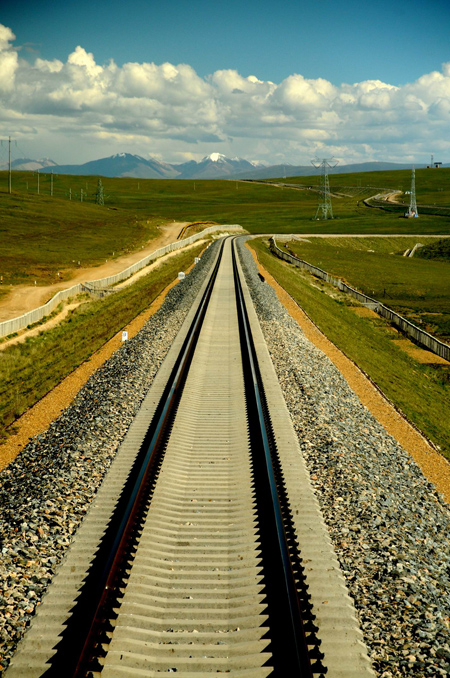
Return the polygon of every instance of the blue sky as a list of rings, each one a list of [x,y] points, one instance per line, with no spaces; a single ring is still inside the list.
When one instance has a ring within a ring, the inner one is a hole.
[[[305,165],[315,150],[334,154],[344,161],[386,159],[404,161],[406,157],[421,161],[432,152],[448,154],[450,94],[446,64],[450,63],[450,3],[427,0],[371,1],[272,2],[251,0],[172,2],[99,0],[58,3],[48,0],[0,1],[0,22],[3,26],[3,90],[0,112],[0,134],[17,136],[29,154],[51,156],[58,162],[80,162],[124,150],[176,162],[217,151],[265,162],[283,161]],[[162,69],[163,64],[171,64],[178,72]]]
[[[337,0],[270,2],[262,0],[199,0],[164,3],[159,1],[85,0],[58,2],[54,0],[2,0],[0,22],[12,28],[24,50],[47,59],[64,59],[78,44],[94,54],[97,63],[104,64],[112,57],[119,66],[128,61],[187,63],[202,77],[221,69],[237,69],[243,76],[254,75],[263,80],[280,81],[293,73],[300,73],[308,78],[325,78],[335,84],[371,79],[378,79],[398,85],[414,80],[424,73],[436,69],[450,57],[450,2],[434,0],[373,0],[369,3],[353,0]]]

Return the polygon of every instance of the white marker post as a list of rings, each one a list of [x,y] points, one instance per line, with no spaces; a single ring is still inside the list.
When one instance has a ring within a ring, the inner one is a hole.
[[[122,331],[122,342],[124,342],[128,340],[128,332],[126,331]]]

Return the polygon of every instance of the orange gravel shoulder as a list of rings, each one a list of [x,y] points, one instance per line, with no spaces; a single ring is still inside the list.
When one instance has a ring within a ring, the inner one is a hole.
[[[255,252],[249,247],[261,274],[274,289],[279,300],[299,325],[307,338],[328,356],[344,377],[349,385],[364,405],[384,427],[411,456],[421,469],[427,479],[434,484],[438,492],[442,494],[447,502],[450,503],[450,463],[430,445],[426,438],[405,419],[352,361],[343,354],[316,326],[294,300],[259,262]]]

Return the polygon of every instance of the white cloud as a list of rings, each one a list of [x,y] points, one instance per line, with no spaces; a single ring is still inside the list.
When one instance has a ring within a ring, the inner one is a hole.
[[[7,27],[0,24],[0,91],[2,90],[7,92],[12,90],[14,86],[15,76],[18,65],[18,59],[17,54],[12,48],[10,44],[15,38],[15,36],[9,27]]]
[[[315,80],[305,79],[302,75],[294,74],[285,79],[276,89],[274,93],[274,99],[282,109],[294,111],[304,111],[328,108],[332,103],[337,94],[337,89],[330,83],[323,79],[319,79]]]
[[[95,62],[94,57],[92,53],[87,53],[81,46],[77,46],[74,52],[69,55],[68,60],[68,64],[75,67],[77,69],[84,69],[80,72],[91,79],[95,79],[101,75],[103,71],[102,67],[98,66]],[[79,77],[80,71],[74,69],[72,72],[75,78]]]
[[[122,150],[155,155],[170,161],[201,157],[212,151],[221,151],[233,157],[238,155],[268,162],[283,161],[304,164],[319,151],[350,161],[377,159],[403,160],[406,156],[427,159],[430,152],[448,151],[450,131],[450,62],[443,64],[441,71],[433,71],[399,88],[375,79],[337,86],[322,78],[309,79],[296,72],[279,83],[261,80],[255,75],[244,76],[234,69],[222,69],[203,79],[187,64],[126,63],[120,67],[112,60],[104,65],[97,64],[94,56],[79,45],[64,61],[36,59],[33,64],[19,58],[13,44],[15,36],[8,27],[0,25],[0,130],[3,135],[14,134],[19,137],[22,147],[39,147],[38,155],[55,155],[58,162],[78,162]]]
[[[56,59],[52,60],[53,61],[44,60],[37,58],[34,65],[38,69],[44,72],[56,73],[61,71],[64,65],[60,60]]]
[[[16,37],[10,28],[0,24],[0,51],[4,51],[10,49],[10,43],[14,41]]]

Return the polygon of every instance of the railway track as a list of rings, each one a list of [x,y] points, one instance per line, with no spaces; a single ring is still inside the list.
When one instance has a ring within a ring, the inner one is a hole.
[[[6,673],[7,678],[41,677],[50,678],[149,676],[173,673],[191,678],[219,672],[250,678],[296,676],[364,677],[373,675],[345,586],[298,451],[298,446],[230,238],[223,242],[214,267],[145,400],[76,539],[36,617]]]

